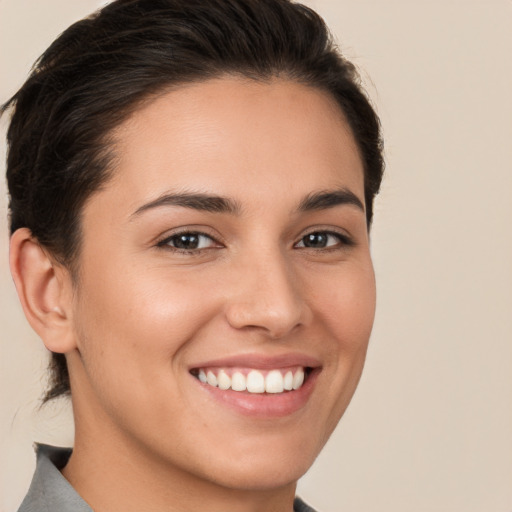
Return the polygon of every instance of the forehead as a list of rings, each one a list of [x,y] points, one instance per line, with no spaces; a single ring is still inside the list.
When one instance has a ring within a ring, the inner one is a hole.
[[[150,198],[169,189],[211,191],[227,196],[238,196],[250,188],[256,197],[268,194],[283,198],[283,191],[302,193],[309,190],[348,186],[363,199],[363,167],[356,144],[341,109],[332,97],[321,90],[285,80],[259,82],[237,78],[222,78],[185,86],[163,93],[140,108],[114,132],[116,167],[110,187],[122,189],[125,203]]]

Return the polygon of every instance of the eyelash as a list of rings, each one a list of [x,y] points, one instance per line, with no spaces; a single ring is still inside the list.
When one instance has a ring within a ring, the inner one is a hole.
[[[170,242],[186,235],[190,236],[203,237],[207,238],[216,244],[220,244],[215,238],[208,234],[203,232],[192,230],[184,230],[167,237],[157,243],[157,247],[170,250],[178,253],[190,255],[200,255],[205,251],[215,247],[187,249],[177,247],[173,247]]]
[[[191,230],[184,230],[167,237],[156,243],[157,247],[173,251],[174,252],[189,255],[200,255],[205,251],[215,248],[222,248],[222,244],[209,234],[203,232]],[[355,242],[350,237],[345,234],[330,230],[314,230],[302,236],[299,241],[294,244],[293,248],[306,249],[317,252],[327,252],[334,251],[354,246]],[[219,246],[188,249],[171,246],[171,241],[176,241],[179,237],[184,235],[209,238],[208,239]],[[338,242],[333,245],[319,248],[309,247],[304,244],[305,239],[314,235],[320,235],[337,238]],[[302,243],[302,247],[296,247]]]
[[[303,243],[306,238],[313,235],[321,235],[329,237],[334,237],[339,241],[335,245],[318,248],[303,246],[304,249],[308,249],[316,251],[331,251],[340,250],[340,249],[354,246],[355,244],[352,238],[345,234],[330,230],[315,230],[306,234],[301,237],[300,241],[293,246],[297,248],[297,244]]]

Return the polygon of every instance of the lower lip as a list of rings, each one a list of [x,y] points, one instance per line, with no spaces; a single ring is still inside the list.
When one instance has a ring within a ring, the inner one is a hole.
[[[230,389],[226,390],[222,390],[204,383],[200,382],[197,378],[193,377],[197,384],[201,386],[211,397],[239,413],[248,416],[264,418],[274,418],[288,416],[302,409],[307,403],[313,390],[320,369],[314,369],[308,376],[303,385],[297,390],[274,394],[264,393],[263,394],[234,391]]]

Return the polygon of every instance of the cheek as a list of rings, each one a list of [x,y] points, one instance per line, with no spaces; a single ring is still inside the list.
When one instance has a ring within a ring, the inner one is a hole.
[[[88,321],[98,329],[105,332],[110,330],[113,337],[117,333],[135,342],[141,333],[147,333],[140,338],[141,345],[146,337],[161,330],[162,336],[153,341],[168,344],[172,338],[180,338],[179,334],[200,323],[201,317],[206,316],[213,305],[209,305],[209,294],[204,293],[205,287],[184,277],[156,269],[152,271],[138,271],[134,269],[125,273],[116,272],[114,268],[110,273],[107,268],[105,279],[101,279],[95,276],[92,283],[84,283],[83,288],[87,291],[82,294],[80,302],[84,306],[80,314],[85,317],[89,316]]]
[[[374,319],[375,313],[376,292],[373,268],[369,260],[365,265],[356,267],[358,271],[351,272],[337,291],[337,301],[339,308],[330,318],[330,325],[333,331],[333,337],[337,342],[339,375],[346,376],[346,386],[354,392],[362,372]]]
[[[336,341],[336,349],[351,352],[357,352],[366,347],[372,329],[375,312],[376,293],[374,273],[370,258],[362,262],[349,262],[340,268],[316,277],[313,281],[316,291],[310,294],[314,303],[317,319],[328,331],[332,339]]]
[[[323,332],[327,341],[320,340],[326,352],[326,365],[325,372],[328,377],[331,401],[326,401],[330,406],[326,428],[327,439],[348,406],[358,384],[363,368],[374,318],[376,292],[373,268],[369,259],[364,264],[356,262],[342,266],[323,280],[318,279],[316,284],[323,284],[323,291],[314,295],[318,331]]]
[[[123,430],[141,438],[153,438],[154,443],[160,443],[158,432],[170,429],[175,417],[187,417],[187,401],[169,398],[187,396],[184,392],[186,380],[177,376],[184,374],[184,363],[191,340],[197,339],[205,325],[209,323],[217,308],[214,298],[204,292],[204,287],[186,286],[185,279],[174,275],[173,280],[165,278],[165,273],[155,272],[131,272],[122,279],[94,279],[94,283],[84,283],[81,290],[88,290],[79,297],[77,321],[82,372],[77,373],[84,376],[79,383],[84,391],[84,397],[105,422],[120,426]]]
[[[160,379],[167,388],[170,384],[168,377],[170,371],[179,367],[191,339],[197,337],[218,309],[215,298],[204,292],[204,286],[191,284],[189,280],[174,274],[167,279],[164,272],[128,272],[119,277],[111,268],[110,278],[108,271],[103,279],[94,278],[94,283],[83,282],[78,302],[76,318],[78,344],[84,366],[90,377],[100,387],[120,393],[125,389],[127,393],[144,395],[158,389],[155,385]]]

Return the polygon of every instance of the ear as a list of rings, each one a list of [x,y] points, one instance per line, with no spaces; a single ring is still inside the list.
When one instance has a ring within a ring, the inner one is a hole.
[[[11,236],[10,245],[10,267],[20,301],[26,317],[32,327],[41,338],[48,349],[53,352],[66,353],[76,348],[72,322],[72,281],[68,270],[57,264],[33,237],[27,228],[20,228]]]

